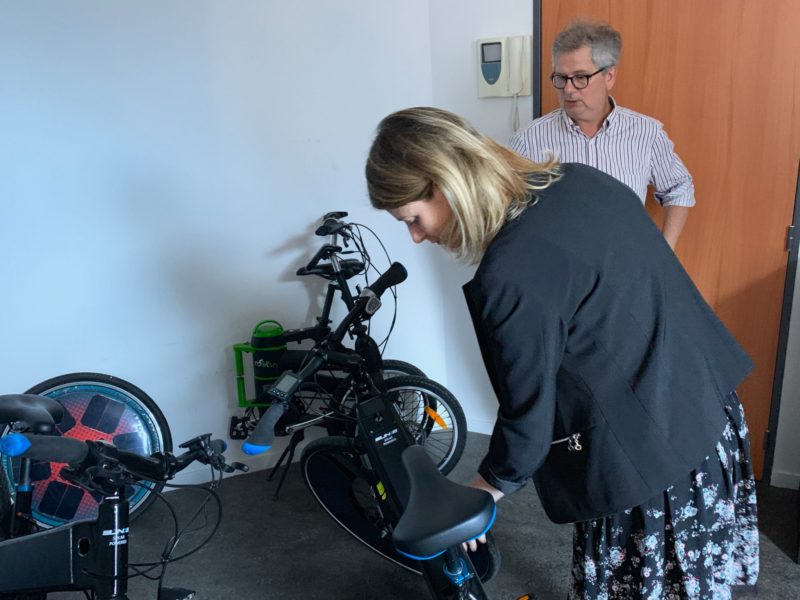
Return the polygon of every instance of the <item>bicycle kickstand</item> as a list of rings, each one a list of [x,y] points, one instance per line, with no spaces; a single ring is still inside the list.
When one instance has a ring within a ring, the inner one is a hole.
[[[270,472],[267,478],[268,481],[272,481],[278,470],[283,464],[285,458],[287,460],[272,499],[277,500],[280,490],[291,466],[296,449],[299,443],[304,440],[304,429],[299,429],[292,433],[289,443],[283,451],[275,465]]]

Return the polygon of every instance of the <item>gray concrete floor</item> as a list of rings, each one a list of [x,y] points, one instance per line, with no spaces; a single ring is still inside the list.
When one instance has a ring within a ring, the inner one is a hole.
[[[210,544],[192,556],[168,567],[164,585],[198,590],[197,599],[219,599],[260,600],[264,599],[345,600],[384,598],[417,600],[427,598],[423,579],[379,557],[340,529],[318,506],[305,487],[295,463],[277,502],[271,498],[276,482],[267,482],[265,471],[227,479],[219,490],[224,504],[224,522]],[[544,515],[532,485],[500,502],[494,533],[503,558],[500,574],[485,586],[492,599],[514,599],[527,592],[535,592],[540,600],[565,599],[567,591],[570,565],[571,527],[552,524]],[[800,598],[800,566],[791,560],[797,533],[797,492],[767,488],[760,490],[761,534],[761,575],[758,587],[734,591],[734,598]],[[167,511],[157,503],[133,524],[131,543],[134,559],[153,560],[172,533]],[[488,436],[470,433],[466,452],[450,478],[466,483],[486,449]],[[200,495],[184,490],[171,493],[180,517],[186,519]],[[155,598],[156,584],[140,579],[130,581],[130,599]],[[194,532],[182,547],[184,551],[209,530]],[[63,593],[50,596],[62,600],[83,598],[83,594]]]

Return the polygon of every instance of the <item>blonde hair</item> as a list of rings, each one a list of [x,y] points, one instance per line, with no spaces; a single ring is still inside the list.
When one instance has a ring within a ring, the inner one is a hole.
[[[435,185],[446,198],[454,217],[440,236],[440,242],[465,262],[476,263],[480,260],[489,244],[506,221],[516,218],[535,198],[535,192],[546,188],[559,178],[558,161],[552,158],[544,163],[536,163],[522,157],[481,134],[458,115],[433,107],[417,107],[396,112],[384,118],[379,125],[366,164],[366,176],[370,201],[375,208],[387,210],[397,208],[413,201],[430,198]]]

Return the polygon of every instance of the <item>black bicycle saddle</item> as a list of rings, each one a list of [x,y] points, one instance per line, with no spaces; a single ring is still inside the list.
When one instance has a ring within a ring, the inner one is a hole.
[[[410,498],[405,511],[394,530],[392,538],[397,550],[412,557],[423,560],[437,556],[450,547],[475,538],[485,533],[493,523],[497,508],[489,492],[453,483],[439,472],[422,446],[411,446],[402,453],[402,460],[410,479]]]
[[[23,422],[27,424],[33,433],[51,433],[55,425],[61,422],[64,412],[63,406],[55,400],[44,396],[29,394],[15,394],[11,395],[0,395],[0,423],[5,424],[16,422]]]
[[[336,274],[331,263],[322,263],[310,268],[306,267],[302,267],[296,271],[296,276],[317,275],[325,278],[331,280],[335,278]],[[340,269],[346,280],[360,273],[364,270],[364,263],[356,259],[346,259],[339,262]]]

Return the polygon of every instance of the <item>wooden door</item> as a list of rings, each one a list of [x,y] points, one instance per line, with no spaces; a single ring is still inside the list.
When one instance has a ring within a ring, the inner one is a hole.
[[[785,273],[787,264],[786,233],[791,222],[800,148],[800,1],[793,0],[542,0],[542,114],[559,106],[548,77],[552,70],[550,48],[556,33],[577,16],[607,21],[622,33],[623,50],[613,95],[619,104],[661,120],[694,179],[697,201],[678,244],[677,255],[704,296],[752,357],[757,368],[739,390],[751,431],[754,465],[760,479],[764,460],[764,438],[768,425]],[[658,222],[661,211],[649,197],[648,210]]]

